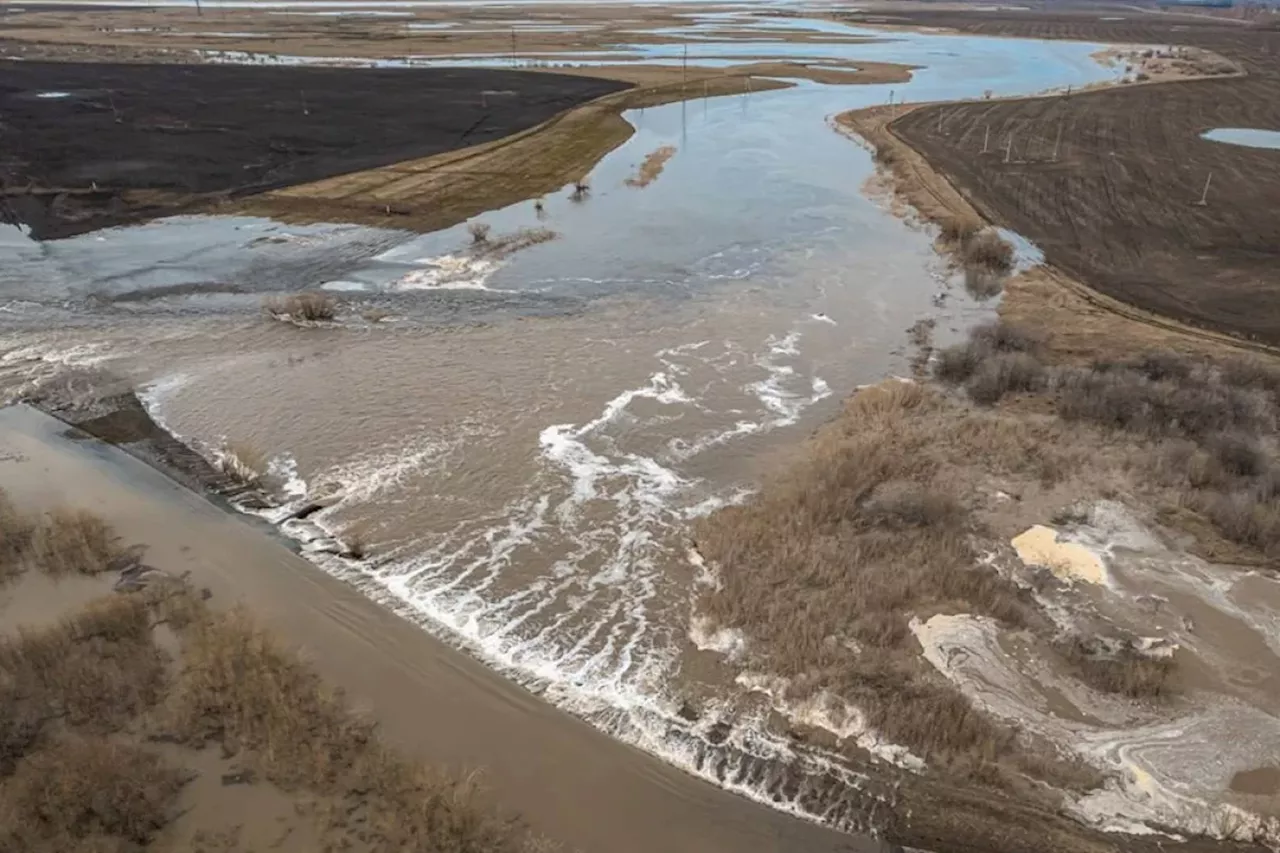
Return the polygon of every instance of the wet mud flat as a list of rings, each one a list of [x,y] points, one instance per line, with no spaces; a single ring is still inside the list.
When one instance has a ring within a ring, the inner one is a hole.
[[[1028,37],[1090,39],[1115,43],[1192,46],[1210,50],[1238,64],[1247,75],[1158,85],[1138,85],[1071,96],[943,105],[918,110],[895,121],[891,129],[962,190],[984,216],[1018,231],[1042,247],[1049,263],[1107,296],[1181,322],[1269,344],[1280,343],[1280,278],[1280,158],[1272,151],[1216,143],[1200,138],[1205,131],[1217,127],[1280,128],[1280,31],[1131,13],[1130,20],[1106,22],[1077,15],[906,14],[894,23],[947,27],[966,32]]]
[[[13,62],[0,64],[0,188],[3,220],[26,225],[37,239],[52,239],[208,206],[215,202],[492,141],[536,125],[577,104],[626,88],[626,84],[582,77],[483,69],[353,69]]]

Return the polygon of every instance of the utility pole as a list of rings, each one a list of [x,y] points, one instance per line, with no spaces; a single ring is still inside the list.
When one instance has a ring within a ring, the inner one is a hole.
[[[512,67],[515,67],[517,63],[516,57],[517,49],[517,37],[514,25],[511,30],[511,55]]]
[[[683,46],[682,71],[682,91],[687,84],[687,78],[688,46],[686,42]]]

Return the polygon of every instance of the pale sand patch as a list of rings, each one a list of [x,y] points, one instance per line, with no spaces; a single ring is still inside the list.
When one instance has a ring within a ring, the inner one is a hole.
[[[1060,540],[1057,530],[1041,525],[1035,525],[1012,539],[1011,543],[1024,563],[1030,566],[1042,566],[1051,570],[1055,576],[1067,582],[1081,581],[1104,586],[1109,584],[1108,574],[1102,560],[1091,550],[1080,544]]]

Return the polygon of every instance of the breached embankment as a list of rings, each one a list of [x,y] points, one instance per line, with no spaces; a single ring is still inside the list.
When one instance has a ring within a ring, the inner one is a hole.
[[[27,405],[0,408],[4,486],[15,500],[58,501],[95,510],[128,541],[145,545],[148,554],[213,593],[215,603],[246,603],[286,645],[302,648],[320,675],[372,715],[388,741],[441,764],[482,768],[484,781],[501,801],[520,811],[532,827],[577,849],[649,853],[658,850],[692,853],[795,850],[816,851],[880,851],[879,842],[844,835],[743,800],[616,741],[557,710],[319,570],[270,537],[118,448],[94,438]]]

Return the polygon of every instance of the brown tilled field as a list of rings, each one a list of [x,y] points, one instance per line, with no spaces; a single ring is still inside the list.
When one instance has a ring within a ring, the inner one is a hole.
[[[1194,46],[1211,50],[1242,65],[1248,76],[1121,88],[1060,97],[942,105],[915,110],[890,127],[948,177],[984,215],[1027,236],[1043,248],[1049,262],[1093,288],[1132,305],[1195,325],[1280,345],[1280,153],[1201,140],[1203,131],[1220,127],[1280,129],[1280,32],[1225,22],[1128,10],[1124,21],[1100,21],[1100,14],[1031,14],[960,12],[912,12],[895,16],[895,23],[944,27],[980,34],[1075,39],[1115,43]],[[1211,175],[1206,205],[1197,204]],[[989,153],[982,153],[989,127]],[[1003,151],[1012,137],[1008,163]]]

